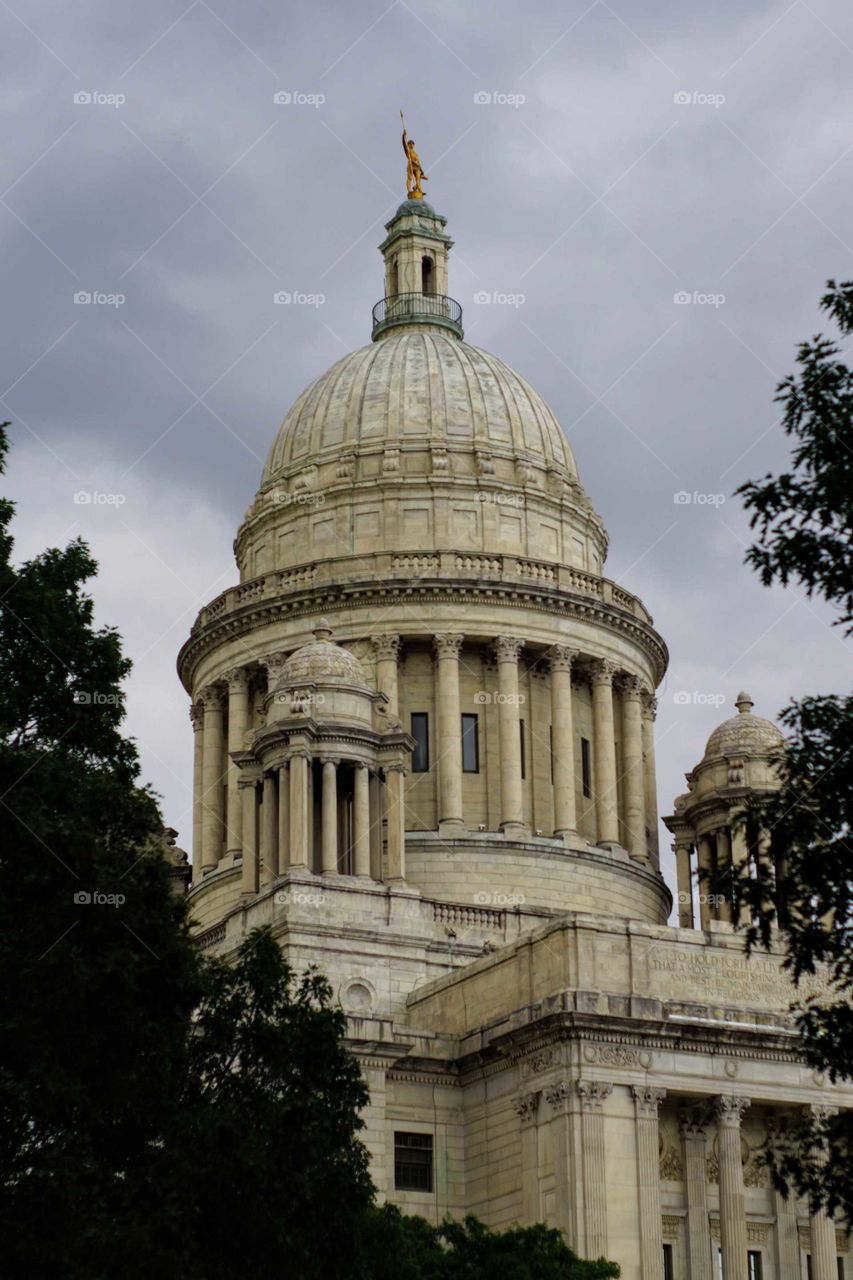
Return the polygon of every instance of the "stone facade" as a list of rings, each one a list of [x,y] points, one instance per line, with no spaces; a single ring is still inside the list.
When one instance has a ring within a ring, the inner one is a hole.
[[[716,731],[667,824],[676,839],[680,928],[667,926],[673,898],[659,871],[653,695],[666,670],[667,650],[642,602],[602,575],[608,545],[558,422],[535,391],[501,361],[463,343],[457,305],[444,295],[450,239],[430,205],[406,202],[390,222],[384,246],[386,290],[371,345],[343,359],[304,392],[285,419],[235,545],[241,581],[203,608],[178,659],[195,729],[192,911],[201,946],[230,957],[250,928],[270,924],[295,969],[318,963],[333,983],[370,1090],[365,1134],[380,1195],[432,1219],[473,1211],[494,1227],[548,1220],[584,1255],[616,1258],[627,1280],[671,1275],[708,1279],[742,1280],[759,1253],[763,1280],[796,1280],[811,1253],[813,1280],[837,1280],[835,1253],[848,1248],[829,1222],[774,1193],[761,1159],[780,1115],[796,1107],[850,1105],[852,1090],[817,1079],[802,1065],[789,1009],[793,994],[776,953],[747,960],[726,903],[697,902],[696,864],[744,847],[737,810],[749,791],[772,785],[777,731],[739,702],[739,716]]]

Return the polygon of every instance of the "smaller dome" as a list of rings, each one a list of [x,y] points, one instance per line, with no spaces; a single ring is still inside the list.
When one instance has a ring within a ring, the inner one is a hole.
[[[740,692],[736,699],[738,714],[726,720],[712,732],[707,742],[704,754],[705,759],[722,755],[739,754],[765,754],[772,751],[784,742],[784,735],[773,723],[752,713],[753,701],[748,693]]]
[[[365,686],[365,678],[361,664],[354,654],[338,645],[331,639],[332,631],[326,619],[321,618],[313,632],[315,639],[293,653],[283,665],[277,687],[282,687],[311,682],[359,684]]]

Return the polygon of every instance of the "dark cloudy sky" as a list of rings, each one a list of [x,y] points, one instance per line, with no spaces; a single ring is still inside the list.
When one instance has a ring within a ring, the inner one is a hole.
[[[732,489],[786,460],[773,387],[793,366],[796,343],[826,325],[816,306],[826,278],[853,278],[853,11],[847,1],[617,0],[348,0],[194,0],[10,2],[0,5],[2,70],[3,413],[15,423],[7,488],[18,501],[17,550],[21,557],[82,532],[98,557],[97,616],[119,627],[136,666],[129,684],[129,726],[168,820],[190,844],[191,733],[174,657],[200,605],[235,580],[231,544],[282,416],[305,384],[344,353],[369,341],[369,309],[383,291],[377,243],[403,192],[398,110],[402,106],[430,178],[428,193],[455,238],[450,291],[464,305],[466,338],[504,357],[542,392],[565,427],[585,485],[612,536],[606,573],[643,597],[671,649],[671,671],[659,694],[659,800],[664,813],[741,686],[773,717],[792,695],[847,687],[851,655],[827,610],[796,589],[765,591],[742,561],[749,530]],[[325,295],[322,306],[273,304],[279,290]],[[522,305],[475,305],[476,292],[524,295]],[[120,497],[84,507],[73,500],[80,491]],[[722,498],[676,504],[676,492]],[[75,304],[80,291],[108,300]]]

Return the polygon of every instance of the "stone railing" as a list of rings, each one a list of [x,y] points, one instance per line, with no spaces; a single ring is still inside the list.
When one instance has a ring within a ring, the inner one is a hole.
[[[437,902],[433,902],[433,917],[436,924],[457,925],[464,928],[494,929],[503,932],[506,927],[506,911],[489,908]]]
[[[309,587],[366,580],[380,583],[432,576],[441,579],[476,579],[501,583],[512,582],[582,595],[624,610],[649,625],[653,619],[638,598],[611,581],[569,565],[504,554],[497,555],[457,552],[378,552],[319,561],[289,569],[272,571],[228,589],[200,611],[196,628],[248,605]]]
[[[226,923],[222,922],[211,927],[196,936],[195,939],[196,945],[201,949],[207,949],[218,944],[223,941],[226,935]]]

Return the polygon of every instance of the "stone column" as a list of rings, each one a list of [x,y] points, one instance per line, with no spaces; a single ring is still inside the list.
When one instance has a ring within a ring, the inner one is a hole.
[[[700,924],[702,929],[708,929],[713,916],[709,899],[711,892],[711,887],[708,879],[698,874],[698,888],[700,915]],[[713,867],[713,853],[714,847],[710,835],[705,834],[698,837],[697,842],[697,868],[700,873],[704,871],[710,873]]]
[[[223,779],[223,728],[224,696],[220,687],[213,685],[207,687],[202,694],[204,709],[204,739],[202,773],[203,777],[202,852],[202,873],[215,869],[222,854],[222,844],[224,808]]]
[[[227,792],[226,851],[230,854],[239,852],[242,847],[241,833],[242,815],[241,798],[239,794],[239,768],[230,757],[232,753],[244,750],[246,733],[249,721],[249,706],[248,701],[249,677],[245,668],[236,668],[228,673],[228,735],[227,746],[229,757],[227,769],[228,783]]]
[[[577,655],[575,650],[562,646],[554,646],[548,653],[551,685],[551,744],[553,767],[554,809],[554,834],[558,836],[573,836],[577,827],[574,758],[574,737],[572,713],[572,664]]]
[[[746,826],[742,823],[732,829],[731,838],[731,855],[734,875],[740,874],[744,868],[748,867],[749,861],[749,849]],[[750,912],[744,903],[740,908],[739,919],[742,926],[750,923]]]
[[[572,1093],[568,1081],[561,1081],[548,1089],[545,1094],[551,1113],[551,1135],[554,1169],[554,1225],[563,1232],[567,1243],[576,1253],[580,1253],[582,1247],[579,1238],[579,1189],[577,1185],[580,1171],[574,1168],[572,1157]]]
[[[712,1265],[712,1250],[708,1211],[706,1177],[706,1120],[703,1110],[692,1109],[681,1112],[679,1123],[683,1146],[687,1208],[688,1266],[685,1273],[693,1280],[714,1280],[715,1272]]]
[[[692,844],[676,839],[674,848],[676,860],[678,903],[678,913],[679,927],[692,929],[694,925],[693,892],[691,865]]]
[[[612,1082],[579,1080],[576,1086],[581,1099],[583,1135],[584,1181],[584,1202],[586,1226],[586,1258],[595,1259],[607,1255],[607,1216],[606,1211],[607,1195],[603,1104],[612,1092]]]
[[[715,850],[716,868],[720,873],[730,866],[732,853],[728,828],[724,827],[718,829],[715,834]],[[723,877],[720,884],[714,891],[724,899],[718,903],[717,918],[722,921],[732,923],[732,911],[731,898],[725,893],[728,888],[728,877]]]
[[[617,802],[617,780],[612,688],[616,668],[614,663],[605,659],[598,659],[591,665],[593,726],[594,787],[597,827],[597,840],[600,845],[615,845],[619,843],[618,809]]]
[[[263,784],[263,832],[261,858],[262,878],[265,883],[272,883],[279,876],[278,847],[278,779],[277,770],[264,773]]]
[[[522,647],[522,641],[510,636],[498,636],[495,642],[495,652],[498,669],[499,700],[498,711],[500,751],[501,830],[509,834],[521,833],[523,826],[519,715],[518,660]]]
[[[653,694],[647,691],[642,694],[642,733],[644,764],[645,819],[648,832],[649,853],[654,866],[659,869],[659,823],[656,784],[656,772],[654,730],[657,705],[657,701]]]
[[[308,868],[308,771],[310,759],[308,752],[304,751],[291,756],[289,762],[290,802],[290,818],[289,863],[291,868],[299,868],[304,870]]]
[[[354,778],[353,815],[353,871],[356,876],[370,876],[371,868],[371,852],[370,773],[366,764],[356,762]]]
[[[741,1143],[741,1116],[751,1103],[749,1098],[722,1095],[715,1100],[718,1129],[720,1219],[723,1280],[748,1280],[747,1239]]]
[[[836,1228],[833,1220],[823,1208],[810,1215],[811,1280],[837,1280]],[[813,1121],[819,1124],[823,1124],[836,1114],[836,1109],[814,1104],[810,1109]],[[819,1164],[825,1165],[827,1157],[826,1152],[822,1147],[814,1150]]]
[[[370,875],[377,880],[382,880],[383,874],[383,831],[384,787],[378,772],[370,772],[369,789]]]
[[[786,1197],[774,1187],[775,1231],[775,1269],[777,1280],[801,1280],[801,1258],[796,1196],[792,1194]],[[768,1145],[778,1151],[786,1144],[788,1117],[784,1115],[774,1115],[767,1119]]]
[[[190,717],[194,735],[193,780],[193,823],[192,868],[193,883],[199,883],[202,877],[203,774],[204,711],[202,702],[193,702],[190,708]]]
[[[389,881],[405,881],[405,812],[404,789],[404,765],[386,766],[387,822],[387,852]]]
[[[638,677],[627,675],[621,681],[622,720],[623,732],[622,764],[624,779],[624,813],[627,848],[632,859],[642,862],[647,861],[645,799],[645,784],[643,754],[641,696],[642,686]]]
[[[243,894],[255,894],[259,887],[257,815],[257,792],[256,781],[254,776],[241,776],[239,782],[241,805],[242,859],[241,889]]]
[[[635,1103],[637,1137],[641,1280],[660,1280],[663,1248],[659,1160],[659,1135],[658,1112],[660,1103],[666,1095],[666,1090],[634,1085],[632,1091]]]
[[[514,1108],[520,1120],[521,1128],[521,1162],[522,1192],[521,1225],[530,1226],[541,1220],[539,1185],[538,1119],[540,1091],[533,1091],[518,1096],[514,1101]]]
[[[463,826],[461,717],[459,683],[459,658],[463,641],[462,634],[437,634],[434,638],[436,658],[436,690],[439,788],[438,821],[439,830],[448,833],[461,830]]]
[[[333,760],[325,760],[322,767],[322,790],[321,869],[323,874],[336,874],[338,870],[338,823],[337,800],[337,763]]]
[[[278,830],[277,834],[278,848],[278,866],[279,874],[285,874],[289,866],[290,861],[289,850],[290,825],[289,796],[289,776],[287,763],[282,763],[277,769],[278,785]]]
[[[373,637],[373,644],[376,657],[376,688],[387,696],[389,714],[395,717],[399,715],[398,704],[398,665],[400,649],[400,636],[393,634]]]

